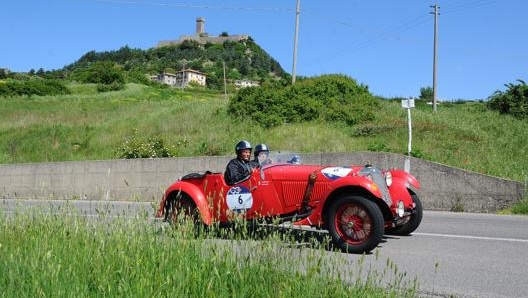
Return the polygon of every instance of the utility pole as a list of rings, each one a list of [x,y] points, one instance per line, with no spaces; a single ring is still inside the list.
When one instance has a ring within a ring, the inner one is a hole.
[[[440,7],[439,7],[436,2],[431,8],[433,8],[435,12],[431,12],[434,14],[434,41],[433,62],[433,102],[432,104],[433,110],[436,114],[437,108],[437,29],[438,17],[439,13],[438,11]]]
[[[226,76],[226,72],[225,63],[223,60],[223,72],[224,88],[224,96],[226,100],[227,98],[227,91]]]
[[[298,32],[299,23],[300,7],[300,0],[297,0],[296,11],[295,31],[294,40],[294,47],[293,58],[292,77],[292,86],[295,82],[296,78],[296,68],[297,52]]]

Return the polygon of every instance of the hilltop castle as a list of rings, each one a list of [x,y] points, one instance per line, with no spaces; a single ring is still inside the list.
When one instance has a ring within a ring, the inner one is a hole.
[[[196,31],[194,35],[182,35],[179,39],[175,40],[171,40],[159,41],[156,47],[160,47],[172,45],[177,45],[181,43],[186,40],[193,40],[198,42],[202,44],[211,43],[215,44],[222,43],[226,41],[238,41],[247,40],[249,36],[247,35],[240,35],[222,36],[224,35],[216,36],[211,36],[205,32],[205,19],[202,17],[197,17],[196,20]]]

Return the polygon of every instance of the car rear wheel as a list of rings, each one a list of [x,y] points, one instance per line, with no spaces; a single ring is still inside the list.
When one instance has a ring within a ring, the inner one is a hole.
[[[363,197],[357,196],[345,196],[338,199],[332,204],[328,210],[328,229],[332,239],[333,243],[343,251],[353,253],[362,253],[369,252],[379,244],[382,238],[384,231],[384,220],[381,212],[378,206],[374,203]]]
[[[415,204],[415,207],[411,214],[404,224],[395,228],[388,230],[388,234],[404,236],[410,234],[416,230],[420,224],[423,216],[423,209],[422,204],[418,196],[413,191],[409,190],[412,199]]]
[[[175,224],[184,221],[191,221],[195,224],[198,224],[200,222],[200,218],[198,210],[195,203],[190,197],[185,194],[183,194],[170,201],[170,210],[169,216],[170,222]]]

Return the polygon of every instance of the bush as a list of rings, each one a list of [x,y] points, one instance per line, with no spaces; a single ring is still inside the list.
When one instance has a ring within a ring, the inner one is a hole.
[[[513,214],[528,214],[528,198],[526,198],[518,202],[513,206],[512,205],[511,212]]]
[[[118,158],[132,159],[135,158],[154,158],[169,157],[177,155],[171,149],[165,146],[164,141],[161,137],[153,138],[150,137],[145,139],[138,137],[138,130],[134,130],[132,136],[123,143],[117,150],[117,154]]]
[[[77,70],[74,76],[76,79],[83,83],[94,83],[98,85],[97,89],[99,92],[114,91],[123,89],[125,84],[125,78],[124,71],[118,67],[115,63],[108,61],[100,61],[102,62],[97,62],[91,65],[85,70]]]
[[[367,86],[359,85],[352,79],[343,75],[326,75],[318,77],[300,80],[295,85],[267,84],[261,87],[253,87],[241,89],[230,101],[228,108],[228,112],[238,117],[249,117],[265,127],[275,126],[285,123],[299,123],[317,120],[328,122],[340,122],[352,125],[374,119],[374,113],[380,103],[369,93]]]
[[[114,82],[110,84],[97,84],[97,91],[100,92],[116,91],[124,89],[125,84],[121,82]]]
[[[35,95],[39,96],[54,95],[62,95],[71,93],[65,84],[57,80],[47,79],[35,79],[31,78],[28,80],[9,80],[5,82],[0,83],[0,96],[6,97],[21,96],[30,96]]]
[[[490,109],[499,111],[500,114],[509,114],[519,119],[528,118],[528,86],[523,80],[518,80],[519,84],[511,84],[504,85],[509,89],[505,92],[497,91],[490,97],[487,105]]]

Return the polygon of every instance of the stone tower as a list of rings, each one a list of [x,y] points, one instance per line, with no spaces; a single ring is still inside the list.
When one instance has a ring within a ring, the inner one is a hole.
[[[202,17],[197,17],[196,22],[196,35],[200,36],[200,35],[204,34],[205,30],[204,29],[205,23],[205,19]]]

